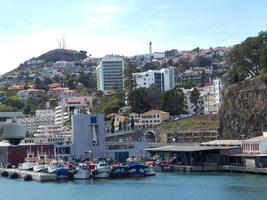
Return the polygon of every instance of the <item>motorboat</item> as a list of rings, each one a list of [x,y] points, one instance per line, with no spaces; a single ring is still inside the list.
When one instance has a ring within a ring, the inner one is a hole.
[[[97,163],[96,164],[96,168],[92,173],[93,178],[109,178],[110,176],[110,169],[106,161],[102,160]]]
[[[89,179],[91,176],[91,171],[88,167],[86,163],[79,163],[75,170],[73,178],[76,179]]]
[[[127,166],[115,166],[111,169],[110,176],[112,178],[122,178],[127,177]]]

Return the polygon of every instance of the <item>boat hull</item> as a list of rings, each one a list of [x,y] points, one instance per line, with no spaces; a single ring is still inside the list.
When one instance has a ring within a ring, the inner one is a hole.
[[[89,179],[91,176],[91,174],[89,170],[83,169],[79,169],[81,170],[77,170],[75,174],[73,176],[74,179]]]
[[[132,177],[143,177],[144,175],[144,170],[145,166],[140,164],[132,164],[128,166],[127,171],[127,176]]]
[[[127,177],[127,168],[125,167],[115,167],[111,170],[110,177],[113,178],[123,178]]]
[[[110,176],[110,170],[107,168],[100,168],[102,169],[97,169],[93,171],[92,176],[93,174],[93,178],[109,178]]]
[[[144,175],[147,176],[155,176],[156,175],[156,171],[154,167],[148,167],[144,169]]]

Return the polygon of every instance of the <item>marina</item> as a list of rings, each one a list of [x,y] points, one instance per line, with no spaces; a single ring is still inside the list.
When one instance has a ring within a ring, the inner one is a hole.
[[[1,199],[15,200],[20,199],[29,199],[29,194],[32,199],[46,200],[47,199],[53,200],[58,199],[70,200],[74,198],[78,200],[85,199],[85,197],[92,197],[100,200],[109,198],[110,199],[123,200],[128,199],[137,200],[151,199],[158,200],[163,199],[168,200],[187,199],[210,200],[262,200],[266,199],[267,191],[267,181],[266,176],[261,176],[253,174],[233,173],[219,173],[215,172],[205,173],[194,173],[158,173],[155,177],[151,177],[124,179],[99,179],[79,180],[52,182],[46,182],[39,184],[35,182],[26,182],[21,179],[12,180],[5,178],[0,178],[0,184],[6,187],[0,187]]]

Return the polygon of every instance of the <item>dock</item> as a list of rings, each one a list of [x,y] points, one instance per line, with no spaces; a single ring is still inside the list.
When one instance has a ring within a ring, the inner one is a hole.
[[[267,168],[251,168],[243,166],[239,166],[227,165],[223,165],[222,167],[221,165],[222,171],[237,172],[250,173],[263,174],[267,174]]]
[[[192,172],[205,172],[220,171],[220,167],[219,169],[218,166],[212,165],[205,165],[201,166],[191,165],[192,166],[188,165],[171,165],[171,167],[173,170],[174,171]]]
[[[16,175],[17,173],[17,178],[23,178],[23,179],[27,176],[31,178],[32,180],[41,182],[56,181],[57,179],[57,175],[53,174],[52,174],[37,172],[30,171],[17,169],[10,168],[0,168],[0,174],[2,175],[3,172],[7,172],[7,176],[11,178],[12,178],[11,176],[15,174]]]

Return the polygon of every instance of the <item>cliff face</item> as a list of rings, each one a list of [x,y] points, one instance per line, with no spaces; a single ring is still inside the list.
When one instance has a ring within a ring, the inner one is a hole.
[[[222,104],[220,112],[220,124],[219,131],[221,138],[226,139],[238,139],[242,136],[246,138],[262,135],[262,131],[267,128],[267,86],[266,81],[259,77],[256,78],[238,83],[227,88],[223,91],[222,98]]]

